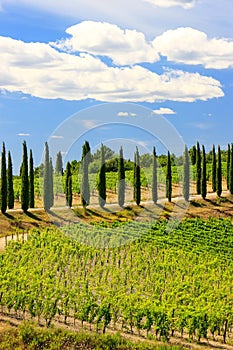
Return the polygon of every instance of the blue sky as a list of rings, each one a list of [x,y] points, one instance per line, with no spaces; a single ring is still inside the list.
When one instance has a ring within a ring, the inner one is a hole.
[[[232,142],[233,80],[233,2],[229,0],[152,0],[103,0],[99,2],[92,0],[68,0],[64,2],[55,0],[0,0],[0,140],[6,142],[7,149],[11,149],[16,173],[21,161],[22,142],[25,138],[29,148],[33,149],[36,166],[41,162],[44,142],[48,140],[55,142],[54,153],[61,149],[67,159],[80,155],[80,146],[77,140],[83,141],[79,124],[74,136],[70,127],[69,132],[61,135],[62,127],[72,121],[75,115],[78,121],[81,111],[92,108],[92,116],[87,112],[81,116],[87,118],[86,125],[89,130],[87,135],[94,150],[102,141],[117,149],[121,140],[125,139],[127,157],[130,156],[130,145],[139,144],[141,152],[151,151],[153,145],[157,146],[156,123],[165,117],[174,127],[188,146],[192,146],[198,140],[209,149],[213,143],[220,144],[222,148]],[[114,117],[100,116],[106,107],[98,107],[104,103],[113,104],[113,111],[118,106]],[[146,131],[137,132],[138,119],[143,130],[144,125],[143,118],[153,131],[155,138],[149,136]],[[71,140],[68,148],[62,150],[64,138]],[[163,135],[163,145],[169,144],[169,140]],[[108,127],[95,127],[102,123],[109,123]],[[122,125],[117,129],[111,125],[118,122]],[[131,130],[125,124],[131,124]],[[142,106],[145,110],[141,115]]]

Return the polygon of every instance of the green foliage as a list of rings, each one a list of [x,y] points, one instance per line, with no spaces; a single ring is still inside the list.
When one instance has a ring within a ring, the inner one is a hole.
[[[119,154],[118,169],[118,203],[121,208],[124,204],[125,198],[125,167],[124,165],[123,150],[121,146]]]
[[[155,147],[153,147],[153,161],[152,178],[152,199],[154,203],[157,203],[158,197],[158,184],[157,167],[157,159]]]
[[[29,205],[29,187],[28,168],[28,159],[26,142],[25,140],[23,143],[23,156],[21,168],[21,207],[25,213],[28,209]]]
[[[9,150],[8,152],[8,160],[7,177],[7,204],[9,209],[13,209],[14,207],[14,193],[13,176],[13,168],[11,154]]]
[[[90,145],[89,144],[86,140],[82,148],[82,177],[81,196],[81,200],[83,207],[85,207],[89,205],[90,201],[90,191],[89,178],[88,169],[91,159]]]
[[[216,164],[216,156],[215,147],[213,144],[212,153],[212,188],[213,192],[216,192],[217,187],[216,183],[217,179]]]
[[[205,338],[211,331],[212,335],[219,333],[225,341],[226,322],[230,338],[233,324],[232,296],[233,270],[232,252],[233,246],[233,227],[230,220],[213,218],[208,220],[194,219],[186,219],[175,226],[173,230],[167,230],[167,221],[145,223],[141,222],[133,222],[119,225],[115,228],[107,228],[81,224],[64,227],[65,235],[56,229],[34,231],[30,233],[27,241],[21,242],[12,241],[0,256],[0,305],[6,312],[29,316],[45,320],[47,325],[51,325],[56,315],[60,315],[61,321],[68,317],[88,323],[92,328],[104,332],[110,323],[117,330],[124,330],[139,334],[144,330],[154,339],[168,340],[174,330],[180,337],[185,332],[198,340]],[[20,331],[21,340],[30,345],[34,342],[40,343],[43,339],[31,325],[27,324]],[[113,347],[114,341],[108,338],[108,343]],[[48,338],[46,350],[51,345]],[[95,248],[93,242],[103,248]],[[82,345],[86,350],[88,345]],[[123,244],[128,237],[127,244]]]
[[[230,144],[228,144],[227,155],[227,173],[226,178],[227,184],[227,188],[229,191],[229,178],[230,164],[231,148]]]
[[[218,146],[218,150],[217,167],[217,194],[220,198],[222,191],[222,170],[221,153],[220,146]]]
[[[231,144],[230,155],[230,160],[229,175],[229,190],[232,195],[233,193],[233,144]]]
[[[72,207],[72,179],[71,166],[70,162],[67,162],[65,176],[65,187],[66,201],[66,205],[70,207]]]
[[[137,205],[139,205],[141,200],[141,186],[140,169],[140,159],[139,154],[138,147],[136,147],[136,151],[134,157],[134,199]]]
[[[189,151],[189,153],[191,161],[191,165],[195,165],[196,163],[197,150],[195,144]]]
[[[35,204],[34,181],[34,168],[33,157],[32,150],[30,150],[29,167],[29,206],[30,208],[34,208]]]
[[[189,200],[190,182],[190,167],[189,154],[187,146],[185,146],[184,157],[184,167],[183,184],[183,194],[185,201],[187,201]]]
[[[199,142],[197,142],[196,153],[196,190],[197,194],[201,194],[201,180],[202,176],[201,161],[201,154]]]
[[[110,350],[180,350],[184,348],[179,346],[151,344],[145,340],[144,342],[140,342],[127,340],[117,332],[114,334],[100,334],[81,331],[75,331],[65,330],[61,328],[49,329],[44,329],[29,321],[25,321],[17,327],[1,331],[0,336],[0,350],[10,350],[14,349],[21,350],[30,350],[34,349],[47,350],[59,350],[78,349],[93,350],[93,349]]]
[[[6,212],[7,206],[7,178],[6,159],[6,155],[5,144],[4,142],[2,146],[1,163],[1,191],[0,196],[1,208],[1,212],[4,214]]]
[[[203,144],[202,146],[202,160],[201,183],[201,194],[203,199],[205,199],[207,194],[207,184],[206,167],[206,161],[205,148]]]
[[[104,207],[106,203],[106,180],[105,161],[105,153],[103,144],[101,144],[101,167],[99,171],[98,178],[97,189],[98,187],[99,201],[100,207]]]
[[[60,151],[57,153],[56,160],[55,173],[58,174],[63,175],[63,164],[62,155]]]
[[[167,164],[166,181],[166,197],[167,197],[169,202],[171,202],[172,194],[172,177],[171,164],[171,160],[170,153],[168,150],[167,160]]]
[[[43,201],[45,210],[49,210],[52,207],[53,203],[54,196],[53,191],[53,173],[52,162],[49,155],[49,149],[47,141],[45,144],[45,149],[44,168],[44,174],[43,183],[44,187],[43,188]]]

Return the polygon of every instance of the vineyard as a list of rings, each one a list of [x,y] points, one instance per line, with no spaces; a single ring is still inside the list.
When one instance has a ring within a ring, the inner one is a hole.
[[[145,336],[149,338],[167,341],[171,337],[188,337],[194,341],[210,338],[233,344],[232,328],[233,324],[233,229],[230,219],[186,219],[173,227],[167,225],[167,221],[140,223],[122,223],[112,224],[108,227],[80,224],[63,227],[64,233],[55,229],[35,230],[29,234],[28,242],[11,242],[0,257],[0,301],[2,312],[39,320],[44,320],[49,327],[56,318],[64,322],[81,323],[81,325],[105,333],[108,328],[119,331]]]

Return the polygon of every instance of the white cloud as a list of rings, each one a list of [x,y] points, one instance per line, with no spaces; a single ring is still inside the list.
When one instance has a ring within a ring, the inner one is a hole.
[[[67,29],[66,32],[71,35],[71,38],[59,41],[55,43],[51,43],[51,45],[67,52],[87,52],[96,55],[101,55],[110,57],[116,65],[129,65],[141,62],[154,62],[159,60],[159,56],[153,47],[152,44],[146,41],[144,34],[135,30],[131,30],[127,29],[123,30],[116,25],[104,22],[84,21]]]
[[[195,4],[199,1],[197,0],[143,0],[150,3],[156,6],[161,7],[168,7],[179,6],[185,9],[189,9],[195,6]]]
[[[49,99],[80,100],[88,98],[108,102],[151,102],[167,100],[192,102],[198,100],[205,100],[216,97],[224,96],[220,82],[210,77],[204,76],[197,73],[191,73],[180,71],[169,70],[160,75],[138,65],[130,67],[108,67],[105,63],[89,54],[83,53],[78,56],[58,51],[47,44],[41,43],[28,43],[5,37],[0,37],[0,53],[1,57],[0,74],[1,78],[0,83],[0,89],[6,90],[10,92],[19,92],[41,98]]]
[[[223,69],[233,67],[233,40],[222,38],[215,38],[209,39],[205,33],[189,27],[184,28],[180,28],[173,30],[168,30],[161,35],[154,39],[153,43],[154,47],[161,55],[166,56],[168,60],[180,63],[195,65],[200,64],[207,68]]]
[[[28,133],[27,133],[18,133],[17,136],[24,137],[28,137],[32,135]]]
[[[171,115],[176,114],[176,112],[169,108],[161,107],[161,108],[157,110],[153,110],[153,114],[160,115]]]
[[[61,135],[52,135],[51,138],[56,139],[62,139],[65,137]]]
[[[127,116],[136,117],[137,115],[137,114],[132,112],[119,112],[117,115],[121,117],[129,117]]]
[[[119,112],[117,115],[121,117],[128,117],[129,115],[129,113],[127,112]]]

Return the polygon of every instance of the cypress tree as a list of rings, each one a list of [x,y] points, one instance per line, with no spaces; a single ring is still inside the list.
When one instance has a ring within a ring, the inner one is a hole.
[[[136,151],[134,157],[134,199],[137,205],[139,205],[141,200],[141,188],[140,171],[140,159],[139,154],[138,147],[136,147]]]
[[[7,204],[9,209],[13,209],[14,207],[14,196],[13,179],[13,167],[12,163],[11,154],[9,150],[8,153],[8,161],[7,178]]]
[[[213,192],[216,192],[217,187],[216,186],[216,175],[217,177],[216,168],[216,156],[215,147],[213,144],[212,153],[212,188]]]
[[[53,193],[53,187],[52,174],[51,163],[49,153],[49,149],[47,141],[45,144],[45,149],[44,168],[44,186],[43,197],[44,207],[46,211],[50,209],[53,203],[53,197],[52,199]]]
[[[25,140],[23,143],[23,158],[21,168],[21,184],[22,182],[21,189],[21,207],[25,213],[28,209],[29,205],[29,188],[28,169],[28,159],[26,142]]]
[[[229,175],[229,190],[232,195],[233,193],[233,144],[231,144],[230,151],[230,160]]]
[[[183,177],[183,194],[185,201],[187,201],[189,200],[190,188],[190,169],[189,158],[189,154],[187,146],[185,146],[184,157],[184,165],[183,172],[184,170]]]
[[[56,159],[56,163],[55,170],[56,174],[64,175],[63,174],[63,166],[62,155],[60,151],[57,154]]]
[[[220,198],[222,191],[222,172],[221,155],[221,150],[219,144],[218,146],[218,154],[217,161],[218,159],[217,166],[217,194]]]
[[[201,181],[201,194],[203,199],[207,198],[206,197],[207,191],[207,187],[206,170],[206,161],[205,148],[203,144],[202,147],[202,164]]]
[[[29,206],[30,208],[34,208],[35,204],[34,193],[34,169],[33,156],[32,151],[30,148],[29,165]]]
[[[230,165],[231,149],[230,144],[228,144],[227,157],[227,188],[229,191],[229,184],[230,180],[229,182],[230,169]]]
[[[81,195],[81,200],[83,207],[85,207],[89,205],[90,201],[90,189],[89,184],[88,169],[91,158],[90,147],[88,141],[85,141],[85,142],[82,148],[82,176]]]
[[[99,205],[102,207],[104,207],[106,203],[106,175],[105,160],[105,156],[103,144],[101,144],[101,167],[98,176],[98,187],[99,201]]]
[[[66,205],[70,207],[72,207],[72,181],[71,166],[70,162],[67,162],[66,171],[65,187],[66,191]]]
[[[158,197],[158,192],[157,175],[157,159],[155,147],[153,147],[153,162],[152,185],[152,199],[155,205],[157,203]]]
[[[196,158],[197,150],[195,145],[191,148],[190,152],[191,164],[194,165],[196,164]]]
[[[166,197],[167,197],[169,202],[171,202],[172,194],[172,180],[171,163],[170,153],[168,150],[167,161],[167,165],[166,182]]]
[[[118,169],[118,203],[121,208],[124,204],[125,198],[125,169],[124,165],[123,150],[121,146],[119,154]]]
[[[201,194],[201,176],[202,172],[201,167],[201,154],[199,142],[197,142],[196,155],[196,190],[197,194]]]
[[[1,158],[1,212],[4,214],[6,212],[7,206],[7,175],[6,162],[6,158],[5,143],[3,142]]]
[[[50,188],[49,197],[50,205],[50,209],[53,206],[54,202],[54,197],[53,180],[53,171],[54,173],[53,168],[52,159],[50,156],[49,167],[49,174]]]

